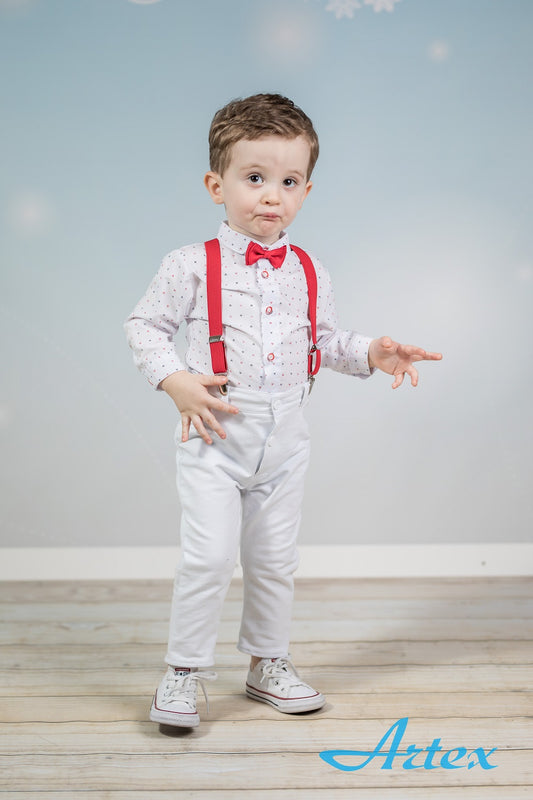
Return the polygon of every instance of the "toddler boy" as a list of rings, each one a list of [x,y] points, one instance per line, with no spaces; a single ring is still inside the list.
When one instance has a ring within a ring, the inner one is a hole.
[[[135,362],[153,386],[170,394],[182,417],[177,432],[177,483],[182,508],[181,555],[174,586],[165,674],[155,694],[149,717],[154,721],[188,728],[198,725],[197,686],[217,676],[205,670],[213,664],[220,613],[240,549],[244,586],[243,608],[238,648],[252,657],[245,690],[249,698],[268,703],[285,714],[320,709],[326,700],[321,693],[302,681],[288,657],[294,570],[298,563],[296,543],[310,440],[303,412],[318,365],[367,378],[375,368],[393,375],[395,389],[408,374],[414,387],[419,379],[413,362],[442,358],[417,347],[400,345],[387,337],[374,339],[339,329],[329,275],[318,260],[289,245],[287,231],[312,187],[310,177],[318,155],[318,139],[310,119],[290,100],[277,94],[261,94],[231,102],[216,113],[210,129],[210,170],[203,179],[213,202],[224,205],[227,217],[214,241],[186,246],[167,255],[146,293],[128,319],[125,326]],[[184,321],[187,326],[187,351],[183,362],[173,346],[173,336]]]

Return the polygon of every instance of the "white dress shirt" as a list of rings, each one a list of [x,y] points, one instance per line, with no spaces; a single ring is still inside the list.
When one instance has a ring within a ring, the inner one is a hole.
[[[290,248],[286,232],[267,250],[287,246],[287,254],[281,267],[275,270],[267,259],[260,259],[253,265],[246,265],[244,256],[251,239],[222,223],[218,233],[221,250],[222,276],[222,310],[229,385],[256,391],[281,392],[306,383],[310,341],[307,284],[304,271],[298,258]],[[163,379],[177,370],[185,369],[194,373],[212,374],[206,297],[206,259],[204,243],[197,243],[173,251],[166,256],[146,293],[134,309],[125,324],[129,344],[133,350],[135,364],[156,389]],[[318,260],[312,257],[317,276],[317,343],[322,355],[322,365],[343,373],[365,377],[371,374],[368,362],[368,349],[371,338],[338,328],[334,299],[329,274]],[[173,339],[183,321],[187,326],[187,347],[184,362],[178,354]]]

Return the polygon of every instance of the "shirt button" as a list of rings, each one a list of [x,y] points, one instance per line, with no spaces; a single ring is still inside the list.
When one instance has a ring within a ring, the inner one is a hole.
[[[269,272],[267,270],[263,270],[261,274],[264,279],[265,277],[265,279],[269,277]]]
[[[275,357],[273,353],[269,353],[267,356],[267,358],[269,361],[273,361]]]
[[[271,306],[270,306],[265,309],[265,313],[268,315],[272,314],[273,310]]]

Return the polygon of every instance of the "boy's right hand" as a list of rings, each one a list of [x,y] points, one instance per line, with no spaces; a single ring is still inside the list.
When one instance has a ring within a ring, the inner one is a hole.
[[[212,444],[212,440],[205,426],[206,425],[218,434],[221,439],[227,438],[225,432],[212,412],[213,409],[233,414],[239,413],[237,408],[212,396],[209,392],[207,386],[220,386],[227,383],[227,376],[217,375],[192,374],[185,370],[181,370],[170,375],[161,382],[160,386],[173,400],[181,414],[182,426],[182,442],[188,441],[191,422],[203,440],[208,444]]]

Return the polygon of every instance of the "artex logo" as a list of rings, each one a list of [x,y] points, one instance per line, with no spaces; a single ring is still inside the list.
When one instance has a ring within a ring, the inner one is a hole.
[[[399,720],[392,725],[372,751],[354,750],[327,750],[319,754],[324,761],[337,769],[345,771],[355,771],[363,769],[375,759],[384,759],[380,769],[392,769],[395,761],[402,759],[401,766],[404,770],[424,769],[429,770],[442,768],[447,770],[480,767],[485,770],[495,769],[498,765],[489,763],[489,758],[498,748],[493,748],[487,751],[481,747],[470,750],[465,747],[457,747],[446,751],[440,746],[441,738],[436,738],[428,747],[418,747],[414,744],[408,745],[405,750],[399,749],[408,724],[408,717]],[[365,759],[360,763],[350,763],[351,758],[358,760]]]

